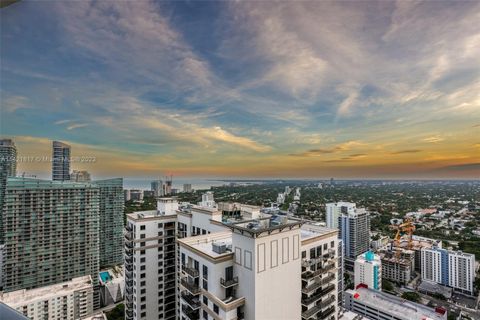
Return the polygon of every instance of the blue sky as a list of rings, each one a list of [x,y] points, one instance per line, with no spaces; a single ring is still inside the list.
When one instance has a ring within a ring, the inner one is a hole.
[[[478,178],[480,164],[480,4],[476,2],[414,2],[408,1],[354,2],[186,1],[159,2],[141,1],[23,1],[1,9],[1,135],[15,138],[21,155],[50,154],[50,140],[57,139],[72,144],[74,154],[97,156],[96,164],[77,164],[97,176],[119,175],[133,177],[147,177],[169,172],[179,176],[226,177],[281,177],[406,178],[417,177]],[[20,163],[20,170],[48,175],[49,165],[44,163]]]

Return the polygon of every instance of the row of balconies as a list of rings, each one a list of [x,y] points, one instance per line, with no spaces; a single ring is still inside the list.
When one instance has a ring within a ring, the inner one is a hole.
[[[334,312],[336,307],[332,306],[322,312],[320,311],[329,305],[335,300],[334,296],[332,301],[325,301],[325,303],[320,303],[316,305],[312,308],[307,310],[302,313],[302,319],[309,319],[313,317],[317,319],[324,319]],[[331,300],[331,298],[330,298],[326,300]]]
[[[320,268],[315,271],[308,270],[302,273],[302,279],[307,280],[312,278],[322,273],[325,273],[335,268],[335,262],[333,261],[325,265],[323,266],[325,267]]]
[[[335,289],[335,285],[333,284],[332,284],[327,287],[315,293],[311,296],[307,298],[305,298],[301,300],[303,305],[307,306],[317,301]]]
[[[201,290],[198,285],[198,284],[192,281],[188,281],[188,280],[184,278],[185,279],[181,279],[181,285],[187,289],[192,295],[196,295],[200,294]]]
[[[331,273],[328,273],[327,277],[325,277],[321,279],[316,279],[315,282],[303,288],[302,289],[302,293],[308,293],[313,291],[317,289],[323,285],[335,279],[335,274]]]

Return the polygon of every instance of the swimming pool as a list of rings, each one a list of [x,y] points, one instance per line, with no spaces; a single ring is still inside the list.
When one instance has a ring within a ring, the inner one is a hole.
[[[111,278],[110,274],[106,271],[102,272],[100,272],[100,276],[103,283],[107,282],[111,280]]]

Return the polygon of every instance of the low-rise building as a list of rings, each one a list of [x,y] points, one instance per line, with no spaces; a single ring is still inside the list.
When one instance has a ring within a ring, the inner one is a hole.
[[[382,270],[382,276],[383,278],[393,282],[405,285],[413,278],[414,271],[415,255],[414,251],[410,250],[400,249],[396,249],[401,251],[397,253],[390,251],[384,251],[378,252],[381,258]]]
[[[90,276],[77,277],[70,281],[28,290],[24,289],[0,294],[0,301],[23,314],[30,319],[35,320],[41,320],[45,319],[54,320],[72,320],[81,319],[93,313],[93,294],[94,290]]]

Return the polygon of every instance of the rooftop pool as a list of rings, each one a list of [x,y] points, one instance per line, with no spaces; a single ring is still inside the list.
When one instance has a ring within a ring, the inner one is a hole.
[[[111,280],[111,276],[110,276],[109,272],[105,271],[101,272],[100,273],[100,277],[102,281],[103,282],[105,283]]]

